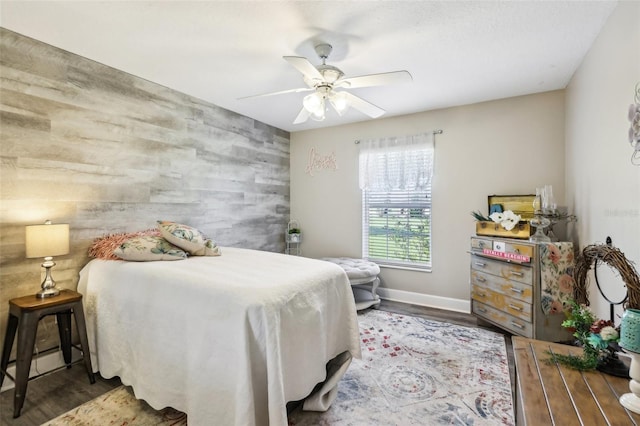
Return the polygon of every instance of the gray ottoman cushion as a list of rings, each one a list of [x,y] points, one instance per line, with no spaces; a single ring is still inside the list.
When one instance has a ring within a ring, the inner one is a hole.
[[[334,258],[329,257],[321,259],[337,264],[344,269],[352,285],[371,283],[380,274],[380,269],[377,264],[361,259],[342,257]]]

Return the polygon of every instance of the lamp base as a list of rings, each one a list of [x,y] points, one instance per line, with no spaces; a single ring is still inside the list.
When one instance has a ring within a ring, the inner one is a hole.
[[[45,288],[47,289],[43,289],[37,293],[36,292],[36,297],[39,298],[43,298],[52,297],[57,295],[61,292],[56,288]]]
[[[56,284],[51,275],[51,268],[56,265],[52,260],[52,257],[46,257],[41,266],[45,268],[45,277],[41,285],[41,290],[36,295],[37,298],[44,298],[51,297],[55,296],[59,294],[59,290],[56,288]]]

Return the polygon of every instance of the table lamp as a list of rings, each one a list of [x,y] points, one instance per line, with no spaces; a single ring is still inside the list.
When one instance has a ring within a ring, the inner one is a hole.
[[[26,226],[26,236],[25,241],[27,258],[36,258],[43,257],[44,261],[41,266],[45,268],[46,272],[45,278],[41,285],[41,290],[35,296],[39,298],[44,298],[54,296],[59,294],[59,290],[54,286],[56,285],[51,275],[51,268],[56,265],[53,261],[53,256],[59,256],[69,254],[69,224],[51,224],[51,221],[47,220],[43,225],[32,225]]]
[[[623,394],[619,399],[620,403],[627,409],[636,413],[640,414],[640,310],[628,308],[624,311],[621,322],[621,328],[619,345],[623,348],[623,350],[631,356],[631,361],[629,375],[631,379],[629,386],[631,393]]]

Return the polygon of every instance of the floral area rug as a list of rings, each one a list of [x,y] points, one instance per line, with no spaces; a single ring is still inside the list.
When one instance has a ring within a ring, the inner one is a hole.
[[[144,401],[136,399],[131,388],[127,386],[120,386],[42,425],[43,426],[187,426],[186,415],[180,411],[170,408],[157,411],[152,408]]]
[[[490,331],[438,322],[416,317],[375,310],[368,310],[358,315],[362,347],[362,360],[354,359],[345,376],[338,385],[338,397],[327,412],[293,411],[289,417],[289,426],[333,425],[337,426],[412,425],[515,425],[505,342],[502,335]],[[186,415],[171,408],[156,412],[143,401],[136,400],[129,387],[122,386],[48,422],[45,426],[162,425],[182,426],[187,424]]]
[[[289,418],[290,426],[333,425],[399,425],[515,425],[512,398],[504,336],[482,329],[466,327],[415,317],[374,310],[359,315],[362,351],[362,360],[355,359],[338,386],[338,397],[327,412],[321,413],[294,411]]]

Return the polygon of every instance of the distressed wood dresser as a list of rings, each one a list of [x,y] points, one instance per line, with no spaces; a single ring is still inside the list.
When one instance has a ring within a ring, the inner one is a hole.
[[[481,319],[500,327],[516,335],[531,338],[550,341],[567,341],[572,337],[560,326],[565,317],[562,309],[562,303],[571,297],[572,279],[562,270],[573,264],[573,249],[571,243],[550,243],[543,245],[522,240],[490,237],[471,237],[470,285],[472,308],[472,313]]]

